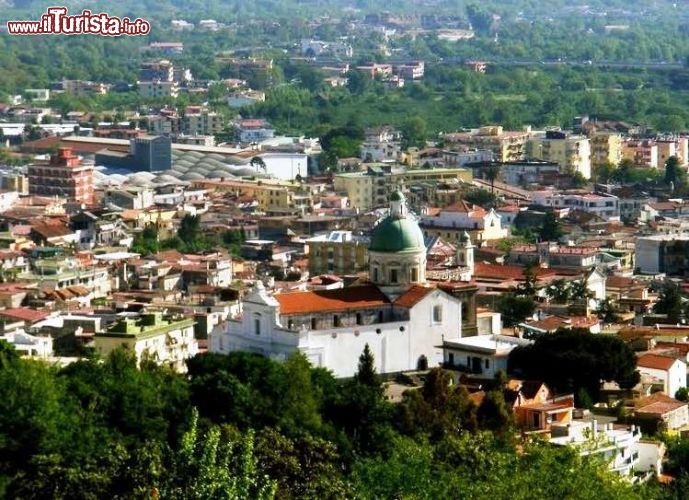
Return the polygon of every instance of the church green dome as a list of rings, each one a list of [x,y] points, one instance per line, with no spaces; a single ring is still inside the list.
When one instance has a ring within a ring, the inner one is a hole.
[[[419,250],[425,250],[424,237],[422,232],[417,222],[409,217],[400,218],[398,217],[388,216],[379,224],[373,230],[369,250],[377,252],[401,252]]]

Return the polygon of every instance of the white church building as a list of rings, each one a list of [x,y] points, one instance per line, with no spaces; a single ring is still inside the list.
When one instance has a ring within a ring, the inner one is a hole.
[[[271,294],[259,281],[243,300],[241,316],[228,321],[224,329],[217,330],[209,335],[209,349],[213,352],[228,353],[234,351],[254,352],[282,361],[293,352],[301,351],[314,366],[328,368],[338,377],[350,377],[356,372],[359,358],[367,343],[373,352],[379,373],[392,373],[417,369],[425,364],[430,367],[443,363],[443,341],[462,338],[463,314],[469,314],[470,303],[426,282],[426,251],[423,234],[415,218],[408,213],[404,196],[398,191],[390,195],[390,214],[374,227],[369,248],[370,284],[331,290]],[[456,261],[461,279],[471,280],[473,267],[473,246],[467,234],[458,249]]]

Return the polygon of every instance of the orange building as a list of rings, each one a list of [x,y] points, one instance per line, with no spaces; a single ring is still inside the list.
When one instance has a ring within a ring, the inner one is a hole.
[[[545,383],[539,382],[511,379],[508,383],[505,390],[506,401],[512,406],[517,424],[523,431],[549,431],[552,423],[566,423],[571,422],[574,405],[573,395],[555,396]]]
[[[49,196],[57,196],[87,204],[93,203],[94,192],[93,183],[93,165],[82,165],[78,156],[74,155],[71,148],[60,148],[57,153],[51,155],[50,162],[33,164],[28,167],[29,187],[30,194]]]

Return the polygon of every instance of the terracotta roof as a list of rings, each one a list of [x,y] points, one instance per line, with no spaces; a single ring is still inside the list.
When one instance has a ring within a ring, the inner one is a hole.
[[[574,328],[589,328],[596,325],[600,322],[599,318],[592,316],[570,316],[569,318],[571,322],[571,326]]]
[[[408,290],[394,301],[394,305],[403,307],[410,308],[414,306],[430,293],[434,291],[435,289],[431,287],[426,287],[418,285],[414,285]]]
[[[389,300],[377,287],[370,285],[344,288],[333,290],[298,292],[275,294],[274,297],[280,305],[280,314],[285,315],[331,312],[384,306],[390,304]]]
[[[681,342],[656,342],[655,346],[657,350],[658,349],[667,350],[671,350],[675,351],[683,356],[689,355],[689,343]]]
[[[50,238],[64,236],[69,235],[74,233],[67,226],[60,224],[55,224],[37,223],[32,226],[33,231],[45,238]]]
[[[26,308],[11,308],[0,311],[0,316],[6,317],[8,318],[21,320],[29,322],[36,322],[41,320],[47,317],[49,313],[45,311],[39,311],[34,309]]]
[[[564,318],[556,316],[549,316],[539,320],[525,323],[527,326],[541,330],[548,331],[548,332],[557,330],[558,328],[566,326],[570,326],[569,322]]]
[[[626,341],[644,337],[685,337],[689,336],[689,326],[661,325],[656,325],[656,327],[646,326],[627,326],[618,331],[618,335]]]
[[[632,286],[636,284],[635,280],[627,277],[619,276],[612,275],[607,277],[606,283],[606,287],[613,288],[619,288]]]
[[[688,405],[687,403],[679,401],[661,392],[657,392],[648,396],[635,401],[635,412],[653,415],[663,415],[667,413],[678,409]]]
[[[468,203],[463,200],[461,200],[444,208],[443,211],[450,212],[465,213],[473,217],[483,217],[488,214],[484,209],[475,205]]]
[[[159,262],[177,262],[182,259],[184,255],[178,251],[173,249],[174,250],[167,250],[159,252],[153,255],[154,259]]]
[[[520,280],[525,279],[525,267],[509,265],[487,264],[488,263],[475,262],[474,276],[478,277],[500,279],[505,279]],[[534,268],[534,273],[537,278],[541,278],[554,275],[555,271],[543,268]]]
[[[640,367],[661,370],[669,370],[675,362],[676,358],[672,357],[648,353],[647,353],[640,356],[637,361],[637,366]]]

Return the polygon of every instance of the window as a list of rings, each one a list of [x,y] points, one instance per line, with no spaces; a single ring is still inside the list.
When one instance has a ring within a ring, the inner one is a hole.
[[[398,270],[396,269],[391,269],[390,272],[390,283],[393,284],[397,284],[398,282]]]
[[[261,326],[260,317],[258,317],[254,319],[254,326],[256,336],[261,334]]]
[[[363,320],[362,315],[361,313],[356,313],[356,323],[357,325],[361,325],[363,324]]]
[[[339,315],[334,315],[333,318],[333,325],[336,327],[340,327],[341,325],[341,320]]]
[[[317,322],[316,318],[311,318],[311,330],[316,330],[317,328]]]
[[[294,325],[293,322],[294,321],[290,319],[289,321],[288,319],[288,329],[292,330]]]
[[[374,282],[378,282],[378,269],[377,267],[373,269],[373,280]]]
[[[418,269],[416,268],[412,268],[411,273],[411,281],[413,282],[417,282],[419,278],[418,277]]]
[[[489,367],[489,361],[487,358],[485,361],[485,368],[488,369]]]
[[[433,308],[433,322],[438,323],[442,322],[442,306],[440,305],[435,305]]]

